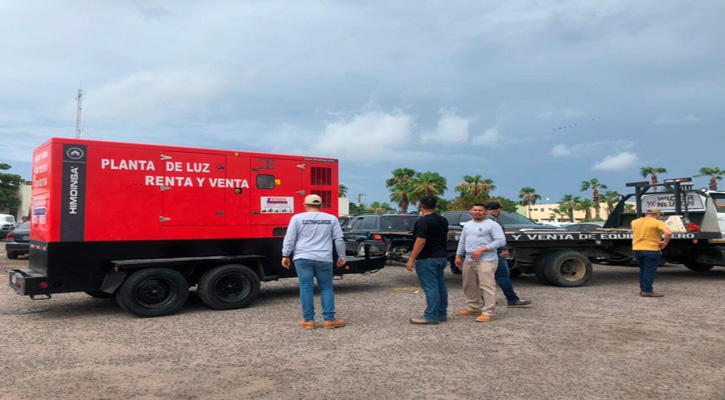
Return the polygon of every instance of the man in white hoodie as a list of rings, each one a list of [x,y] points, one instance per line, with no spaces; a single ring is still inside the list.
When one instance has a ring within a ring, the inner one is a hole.
[[[322,200],[319,195],[308,195],[305,199],[305,212],[292,217],[283,242],[282,259],[281,265],[288,270],[291,266],[290,255],[294,254],[293,259],[299,282],[303,319],[300,325],[307,330],[315,329],[315,313],[313,297],[315,277],[320,291],[325,329],[332,329],[345,326],[345,320],[335,319],[335,311],[333,285],[333,259],[332,252],[334,243],[338,256],[337,267],[341,267],[346,263],[343,236],[338,219],[334,216],[320,211]]]
[[[486,213],[484,204],[476,203],[471,210],[472,220],[467,222],[463,227],[456,254],[455,261],[456,266],[462,269],[463,290],[468,308],[457,313],[458,316],[477,316],[476,321],[481,322],[493,321],[496,301],[496,287],[495,272],[498,266],[498,249],[506,245],[505,235],[502,228],[498,223],[485,219]]]

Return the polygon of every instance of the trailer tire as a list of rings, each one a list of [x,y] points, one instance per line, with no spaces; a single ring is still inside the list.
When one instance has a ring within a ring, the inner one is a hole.
[[[85,293],[90,296],[95,298],[102,299],[113,298],[116,296],[113,294],[100,291],[86,291]]]
[[[7,254],[6,253],[8,259],[17,259],[19,256],[18,252],[8,251]]]
[[[521,270],[516,267],[512,267],[509,271],[510,273],[510,277],[512,278],[520,276],[522,274]]]
[[[257,274],[253,270],[246,266],[238,264],[229,264],[213,268],[202,275],[197,287],[197,292],[200,299],[204,304],[213,309],[222,310],[236,309],[245,307],[253,302],[259,294],[260,288],[260,280]]]
[[[564,250],[551,253],[547,258],[547,262],[543,269],[544,274],[547,280],[553,285],[563,287],[579,287],[584,285],[591,278],[593,271],[592,263],[589,258],[577,251],[569,250]]]
[[[702,272],[706,272],[710,270],[714,267],[714,265],[698,263],[693,259],[685,259],[687,260],[683,260],[683,265],[684,263],[685,267],[693,271]]]
[[[188,284],[185,278],[177,271],[167,268],[151,268],[138,271],[130,275],[117,292],[116,299],[121,308],[125,311],[138,317],[155,317],[169,315],[176,313],[183,307],[189,295]]]

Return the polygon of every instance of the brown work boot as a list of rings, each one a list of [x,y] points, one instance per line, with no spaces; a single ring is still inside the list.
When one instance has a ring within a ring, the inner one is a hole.
[[[640,292],[640,296],[645,297],[664,297],[664,295],[659,293],[653,292]]]
[[[494,320],[495,319],[494,316],[490,315],[482,314],[480,316],[476,318],[476,321],[479,322],[490,322]]]
[[[479,311],[474,311],[469,309],[465,309],[467,310],[460,311],[455,314],[458,316],[480,316],[482,313]]]
[[[324,329],[332,329],[344,327],[346,324],[345,320],[337,319],[336,320],[330,321],[325,321],[324,324]]]
[[[308,330],[312,330],[315,329],[315,322],[313,321],[309,321],[301,320],[300,323],[302,327]]]

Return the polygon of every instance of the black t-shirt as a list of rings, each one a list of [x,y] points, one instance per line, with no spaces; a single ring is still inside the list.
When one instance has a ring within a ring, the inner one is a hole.
[[[446,246],[448,229],[448,223],[447,219],[437,214],[433,213],[425,216],[416,221],[413,232],[414,238],[419,238],[426,239],[426,244],[416,259],[441,258],[447,258]]]

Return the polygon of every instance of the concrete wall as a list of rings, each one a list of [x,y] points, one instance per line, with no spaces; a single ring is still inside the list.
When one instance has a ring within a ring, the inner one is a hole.
[[[15,217],[16,221],[20,221],[23,215],[29,215],[30,210],[31,206],[31,191],[32,185],[29,183],[24,184],[18,189],[17,196],[19,198],[20,202],[17,212],[13,213]],[[0,209],[0,214],[10,214],[10,210],[6,209]]]

